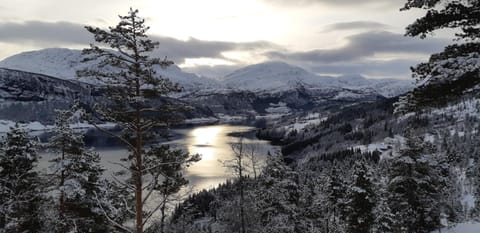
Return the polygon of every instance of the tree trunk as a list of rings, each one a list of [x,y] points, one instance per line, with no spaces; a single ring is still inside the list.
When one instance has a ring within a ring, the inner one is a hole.
[[[137,166],[136,167],[137,171],[135,171],[135,178],[136,200],[136,233],[143,233],[143,213],[142,186],[142,164],[141,166],[142,159],[140,151],[140,147],[138,143],[139,142],[140,142],[139,138],[137,138],[136,155]]]
[[[140,108],[137,104],[136,113],[136,149],[135,153],[136,161],[135,182],[136,196],[136,233],[143,233],[143,199],[142,197],[143,193],[142,173],[143,173],[142,148],[142,137],[143,133],[141,123],[141,115]],[[138,77],[136,80],[136,96],[140,96],[140,83]]]
[[[164,232],[165,224],[165,217],[166,219],[165,211],[166,207],[167,197],[164,197],[164,198],[161,209],[161,213],[162,215],[161,220],[160,233],[164,233],[165,231]]]
[[[65,211],[65,196],[63,188],[65,180],[65,173],[64,169],[65,163],[64,165],[65,155],[65,147],[63,144],[61,160],[61,164],[62,168],[60,176],[60,187],[62,188],[60,193],[59,208],[59,215],[60,219],[62,219]]]
[[[245,230],[245,226],[244,207],[244,184],[243,171],[242,160],[241,156],[243,155],[240,155],[239,158],[239,167],[240,185],[240,205],[241,223],[241,232],[243,233],[247,232]],[[243,153],[241,150],[240,153]]]

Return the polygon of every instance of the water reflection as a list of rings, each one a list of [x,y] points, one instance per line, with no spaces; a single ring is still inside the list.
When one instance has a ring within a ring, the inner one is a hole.
[[[258,153],[263,156],[269,151],[273,152],[274,148],[266,141],[262,141],[255,138],[253,131],[254,127],[234,125],[213,125],[209,126],[197,126],[192,128],[172,130],[177,134],[182,135],[175,140],[168,142],[170,144],[186,150],[192,154],[198,153],[202,155],[202,159],[187,169],[186,175],[194,191],[211,188],[217,186],[233,175],[218,161],[223,161],[232,159],[232,155],[230,143],[234,142],[238,142],[238,137],[232,135],[246,134],[246,138],[242,141],[246,144],[251,144],[253,143],[258,145]],[[108,146],[103,146],[94,148],[101,155],[101,163],[106,167],[105,176],[109,177],[115,172],[124,169],[117,164],[122,158],[126,158],[128,152],[123,148]],[[49,152],[44,152],[39,164],[41,169],[48,170],[49,162],[54,156]],[[101,138],[97,140],[105,140]]]
[[[187,132],[185,138],[178,144],[184,144],[189,153],[197,153],[202,155],[202,160],[189,167],[186,174],[190,182],[193,186],[194,190],[208,189],[216,186],[233,175],[224,167],[220,161],[224,161],[232,159],[232,152],[230,147],[230,143],[238,142],[238,137],[232,135],[238,135],[243,134],[247,137],[242,141],[246,144],[250,144],[254,143],[259,145],[259,155],[265,155],[268,151],[272,151],[273,147],[266,141],[262,141],[255,138],[252,132],[253,128],[248,126],[226,125],[214,125],[210,126],[201,126]]]

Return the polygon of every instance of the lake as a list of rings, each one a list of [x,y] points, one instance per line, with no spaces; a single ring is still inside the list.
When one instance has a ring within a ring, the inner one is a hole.
[[[243,144],[248,145],[255,146],[260,161],[264,161],[265,156],[269,151],[273,154],[277,149],[267,141],[257,139],[254,132],[255,128],[250,126],[240,125],[221,124],[219,125],[208,125],[196,126],[179,129],[172,129],[174,135],[174,139],[167,142],[168,144],[187,151],[192,154],[198,153],[202,155],[202,159],[188,168],[185,174],[190,182],[190,188],[194,191],[216,187],[216,186],[234,175],[226,169],[220,161],[232,160],[232,154],[230,143],[234,143],[239,141],[238,135],[244,135]],[[121,158],[125,158],[127,154],[127,150],[121,147],[113,145],[106,145],[107,143],[102,143],[98,144],[98,141],[109,141],[100,137],[93,149],[100,154],[102,163],[106,168],[105,175],[107,178],[117,171],[122,170],[121,166],[112,163],[119,163]],[[48,161],[54,157],[52,153],[44,152],[41,153],[42,159],[40,160],[39,167],[46,170],[49,165]]]

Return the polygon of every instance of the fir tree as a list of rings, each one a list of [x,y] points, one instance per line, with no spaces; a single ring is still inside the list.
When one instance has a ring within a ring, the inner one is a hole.
[[[328,180],[326,186],[325,192],[327,203],[326,223],[327,225],[326,230],[331,233],[334,232],[338,232],[342,230],[338,228],[341,226],[340,220],[342,217],[342,210],[344,206],[344,199],[346,187],[344,181],[339,173],[337,165],[333,164],[331,169],[328,175]]]
[[[265,167],[262,173],[258,180],[261,185],[256,191],[256,204],[257,208],[256,212],[259,216],[259,220],[260,232],[306,232],[298,229],[301,227],[299,223],[302,219],[298,219],[297,212],[300,194],[297,180],[299,175],[283,162],[281,155],[271,155],[267,158]]]
[[[424,144],[423,140],[409,132],[407,136],[406,148],[401,151],[401,155],[393,159],[391,163],[390,169],[388,189],[389,194],[388,199],[392,212],[399,220],[394,227],[395,231],[402,232],[419,232],[417,233],[429,232],[439,227],[440,221],[440,213],[439,204],[442,203],[441,193],[443,186],[437,172],[436,163],[432,158],[426,155],[430,152]]]
[[[150,164],[145,163],[148,152],[147,144],[154,142],[157,138],[156,130],[160,128],[168,128],[171,124],[179,122],[182,118],[178,113],[182,107],[160,98],[174,91],[179,91],[179,88],[168,80],[157,75],[155,71],[156,67],[166,67],[174,62],[151,57],[153,50],[158,46],[158,42],[151,41],[146,34],[149,28],[145,24],[144,20],[138,16],[138,10],[130,10],[127,16],[120,16],[120,21],[115,27],[111,27],[107,30],[87,26],[86,29],[94,35],[96,42],[107,46],[114,50],[105,49],[93,44],[90,49],[85,49],[84,53],[87,57],[84,61],[95,60],[99,61],[98,66],[77,72],[78,76],[97,77],[106,89],[106,96],[110,102],[95,105],[96,114],[101,116],[102,120],[114,122],[122,129],[122,135],[116,135],[97,126],[99,130],[117,138],[127,146],[130,152],[128,159],[131,164],[127,169],[131,172],[132,178],[130,183],[118,182],[126,190],[134,190],[135,200],[132,211],[135,215],[135,233],[142,233],[144,228],[148,223],[149,218],[157,209],[149,211],[144,207],[152,195],[144,194],[155,191],[158,180],[146,178],[150,175],[149,171],[160,164],[161,160],[149,159]],[[127,231],[132,231],[127,227],[122,228]],[[121,227],[121,223],[116,225]]]
[[[374,188],[372,180],[372,176],[371,167],[368,167],[365,161],[360,160],[355,162],[353,175],[353,179],[347,188],[343,210],[346,223],[346,228],[347,232],[358,233],[367,233],[371,232],[371,229],[374,222],[375,216],[372,214],[375,206],[375,201],[376,197],[374,193]]]
[[[386,191],[383,187],[378,190],[379,195],[377,195],[377,202],[375,208],[373,212],[375,219],[374,223],[372,227],[372,233],[394,233],[394,228],[393,228],[396,223],[396,219],[389,206],[387,198]]]
[[[70,110],[57,110],[56,120],[49,146],[53,149],[57,157],[51,161],[53,164],[54,173],[57,183],[54,188],[59,191],[58,202],[57,201],[60,224],[59,231],[66,232],[75,226],[76,230],[82,232],[105,232],[108,228],[108,224],[102,214],[97,211],[98,208],[97,197],[102,187],[101,176],[104,170],[100,163],[100,159],[99,154],[84,148],[83,135],[77,133],[69,126],[75,116],[75,109]]]
[[[0,228],[7,232],[38,232],[41,226],[39,212],[39,207],[42,200],[40,182],[38,173],[34,170],[38,160],[38,156],[34,145],[28,137],[27,133],[16,125],[7,134],[6,139],[3,145],[3,150],[0,150]]]

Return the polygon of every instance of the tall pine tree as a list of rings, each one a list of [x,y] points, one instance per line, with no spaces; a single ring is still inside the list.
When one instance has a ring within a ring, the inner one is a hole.
[[[132,181],[128,183],[118,182],[126,190],[134,190],[134,203],[132,211],[135,215],[135,233],[142,233],[145,226],[149,225],[150,216],[159,209],[148,210],[145,207],[152,195],[147,195],[157,188],[158,180],[153,179],[161,176],[151,175],[150,171],[162,164],[162,160],[154,157],[147,159],[149,149],[145,146],[156,141],[158,128],[167,128],[173,123],[179,122],[182,118],[178,113],[181,107],[161,98],[174,91],[179,91],[179,88],[168,80],[157,75],[155,71],[156,67],[165,67],[173,64],[173,62],[152,57],[152,51],[158,46],[158,42],[151,41],[146,34],[149,28],[145,24],[145,20],[138,16],[138,10],[130,10],[127,16],[120,16],[120,21],[115,27],[111,27],[107,30],[87,26],[86,29],[94,35],[95,39],[100,45],[92,44],[90,49],[85,49],[84,53],[87,57],[85,61],[96,60],[98,65],[89,69],[78,71],[78,76],[97,77],[106,89],[106,96],[110,102],[95,105],[94,110],[104,120],[116,123],[122,130],[122,135],[117,135],[98,127],[98,129],[117,138],[127,146],[130,152],[128,159],[131,165],[127,168],[131,173]],[[113,50],[103,49],[101,45],[109,47]],[[123,227],[125,231],[130,231],[127,227]]]

